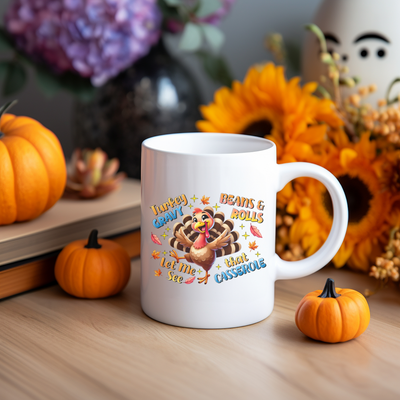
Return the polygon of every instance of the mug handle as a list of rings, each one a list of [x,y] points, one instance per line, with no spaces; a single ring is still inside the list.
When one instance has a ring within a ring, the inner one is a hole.
[[[315,272],[331,261],[339,249],[344,239],[346,233],[348,221],[348,212],[347,201],[343,190],[340,184],[334,175],[325,169],[315,164],[300,162],[293,163],[281,164],[278,165],[279,176],[278,181],[278,191],[280,191],[287,183],[296,178],[303,177],[310,177],[318,180],[325,185],[331,197],[333,206],[333,221],[330,233],[327,239],[323,245],[316,253],[305,259],[292,262],[283,260],[275,253],[276,280],[283,279],[292,279],[306,276]]]

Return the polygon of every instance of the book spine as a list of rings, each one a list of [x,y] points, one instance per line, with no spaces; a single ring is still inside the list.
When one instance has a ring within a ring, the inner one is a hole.
[[[54,268],[58,254],[53,253],[47,257],[43,257],[34,261],[28,261],[24,264],[0,272],[0,299],[2,299],[50,284],[55,283]],[[129,254],[130,258],[134,258],[140,256],[140,230],[132,232],[114,237],[110,239],[124,247]]]

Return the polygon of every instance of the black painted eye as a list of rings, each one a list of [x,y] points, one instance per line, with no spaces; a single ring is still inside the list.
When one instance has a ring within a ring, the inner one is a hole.
[[[347,54],[343,54],[342,57],[342,61],[347,61],[348,59],[348,55]]]
[[[368,57],[369,53],[368,49],[363,48],[362,50],[361,48],[360,55],[363,59],[364,58]]]
[[[193,222],[196,222],[194,223],[198,222],[197,218],[195,217],[193,217]]]
[[[378,49],[377,54],[378,57],[381,58],[385,57],[386,53],[387,52],[383,49]]]
[[[202,215],[202,219],[204,222],[207,218],[207,216],[206,215]]]

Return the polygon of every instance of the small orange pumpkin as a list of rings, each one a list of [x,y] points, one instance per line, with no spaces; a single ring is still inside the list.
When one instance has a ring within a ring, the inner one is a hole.
[[[102,298],[114,295],[118,293],[125,287],[129,280],[131,268],[130,265],[130,258],[126,250],[120,245],[110,240],[102,239],[97,239],[98,231],[94,229],[90,234],[88,241],[84,240],[75,241],[66,246],[61,252],[56,260],[55,271],[55,277],[60,286],[68,293],[76,297],[93,299],[98,298]]]
[[[297,328],[307,336],[313,339],[330,343],[344,342],[357,337],[363,333],[368,326],[370,319],[370,312],[368,304],[364,296],[360,293],[351,289],[339,289],[335,290],[335,285],[333,280],[328,278],[323,291],[319,290],[309,293],[301,300],[296,310],[295,317]]]
[[[15,103],[11,102],[0,108],[0,225],[10,224],[16,221],[24,221],[34,219],[52,207],[62,196],[66,182],[66,164],[62,148],[56,136],[37,121],[24,116],[18,117],[4,112]]]

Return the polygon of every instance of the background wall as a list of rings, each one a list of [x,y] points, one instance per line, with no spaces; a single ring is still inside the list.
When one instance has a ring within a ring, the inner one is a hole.
[[[231,11],[220,26],[226,35],[226,41],[223,49],[223,53],[229,64],[235,78],[242,81],[247,70],[252,64],[272,59],[270,55],[266,50],[263,43],[266,35],[272,32],[279,32],[283,35],[284,39],[301,45],[304,32],[303,26],[311,20],[321,0],[237,0]],[[51,98],[46,98],[37,87],[32,75],[25,89],[12,98],[18,98],[19,102],[13,109],[13,113],[28,116],[37,119],[56,134],[60,140],[66,156],[70,156],[72,149],[71,133],[73,129],[72,125],[73,99],[69,94],[61,92]],[[197,80],[201,89],[204,103],[212,101],[214,91],[219,87],[207,79],[195,58],[177,51],[178,37],[167,37],[167,44],[173,54],[189,66]],[[10,1],[6,0],[0,0],[0,19],[2,22],[4,13]],[[0,105],[9,100],[0,94]],[[0,60],[6,55],[0,53]]]

